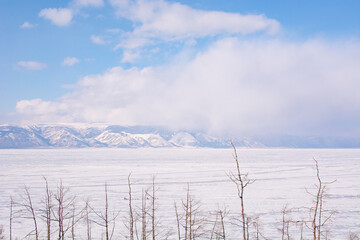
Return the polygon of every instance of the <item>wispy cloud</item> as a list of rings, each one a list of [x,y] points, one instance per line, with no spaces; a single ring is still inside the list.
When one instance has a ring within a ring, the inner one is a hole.
[[[33,61],[20,61],[17,63],[17,67],[18,66],[24,69],[33,70],[41,70],[47,67],[47,64],[39,62]]]
[[[34,25],[28,22],[24,22],[20,27],[21,28],[33,28],[34,26]]]
[[[322,40],[311,40],[303,42],[291,42],[280,40],[256,40],[243,41],[238,38],[227,38],[215,42],[206,50],[200,52],[194,57],[177,63],[176,58],[169,64],[158,67],[124,69],[120,67],[113,68],[100,75],[87,76],[79,81],[74,91],[61,97],[57,101],[29,100],[19,101],[17,105],[17,116],[22,119],[35,121],[54,122],[108,122],[122,124],[164,125],[176,128],[199,129],[218,134],[237,134],[245,132],[266,134],[273,133],[302,134],[360,134],[360,96],[358,92],[360,75],[359,64],[360,42],[329,42]]]
[[[102,36],[92,35],[90,38],[90,39],[93,43],[101,45],[105,45],[109,43],[104,39],[104,37]]]
[[[63,60],[62,64],[65,66],[72,66],[77,63],[79,63],[79,59],[78,59],[74,57],[67,57]]]
[[[118,28],[113,28],[111,29],[106,29],[106,32],[114,34],[123,32],[123,30]]]
[[[71,21],[73,17],[73,13],[71,9],[65,8],[45,8],[47,9],[43,9],[40,11],[38,16],[51,21],[54,25],[61,26],[66,26],[70,25]]]

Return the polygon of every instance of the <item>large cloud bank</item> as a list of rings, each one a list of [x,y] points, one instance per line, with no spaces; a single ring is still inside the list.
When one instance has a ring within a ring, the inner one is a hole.
[[[244,133],[264,134],[275,133],[325,135],[348,134],[360,134],[360,108],[360,45],[358,41],[340,42],[330,42],[318,39],[294,43],[282,40],[255,40],[243,41],[236,38],[227,38],[215,42],[205,50],[188,59],[174,60],[169,64],[158,67],[124,69],[120,67],[114,67],[99,75],[87,76],[80,80],[73,90],[56,101],[44,101],[40,99],[18,101],[14,117],[28,122],[103,122],[132,125],[163,125],[175,128],[196,129],[218,134],[228,135]]]

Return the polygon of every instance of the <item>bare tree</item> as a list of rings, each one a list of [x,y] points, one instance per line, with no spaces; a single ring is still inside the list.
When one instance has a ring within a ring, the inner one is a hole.
[[[103,215],[101,215],[103,220],[104,220],[106,232],[106,240],[109,240],[109,215],[108,217],[109,213],[108,212],[109,208],[108,197],[107,185],[105,182],[105,214]]]
[[[150,213],[151,221],[151,226],[152,240],[155,240],[157,234],[156,229],[156,225],[157,225],[156,221],[156,217],[155,215],[157,207],[156,204],[156,192],[157,190],[155,186],[155,176],[153,176],[152,179],[152,192],[150,196],[151,200],[151,215]]]
[[[250,224],[252,223],[252,219],[251,218],[247,216],[246,219],[246,223],[245,221],[246,225],[246,238],[249,239],[251,238],[249,238],[250,234],[249,230],[250,228]]]
[[[288,218],[288,214],[289,214],[291,210],[289,209],[287,205],[285,205],[282,209],[281,214],[282,212],[282,221],[281,219],[282,226],[279,230],[281,233],[281,239],[283,240],[288,239],[286,240],[290,240],[289,225],[292,220]]]
[[[130,240],[134,240],[134,216],[132,204],[132,194],[131,183],[130,176],[131,178],[131,173],[129,173],[128,178],[128,189],[129,213],[129,230]]]
[[[150,203],[148,206],[147,210],[147,214],[149,217],[149,223],[148,223],[150,226],[148,232],[148,237],[152,239],[152,240],[159,239],[167,239],[171,235],[171,231],[168,226],[164,226],[162,225],[160,217],[158,217],[157,213],[159,205],[158,206],[157,199],[158,201],[157,193],[159,189],[155,183],[156,177],[152,176],[151,182],[151,186],[150,188],[146,190],[146,197],[149,201]]]
[[[301,221],[297,224],[300,226],[300,240],[303,240],[303,235],[304,223],[305,222]]]
[[[180,220],[178,211],[177,206],[175,200],[174,202],[174,206],[176,218],[177,224],[177,230],[178,236],[178,240],[181,240],[181,236],[180,225]]]
[[[360,239],[359,235],[352,232],[350,232],[349,235],[348,239],[351,240],[360,240]]]
[[[10,208],[9,219],[9,239],[12,240],[12,227],[14,216],[14,202],[12,196],[10,196],[10,206],[9,210]]]
[[[254,228],[254,231],[255,229],[253,236],[254,234],[254,239],[258,240],[260,239],[269,240],[262,234],[261,227],[262,225],[259,218],[260,217],[256,217],[256,218],[252,220],[252,224]]]
[[[14,238],[13,233],[13,227],[14,221],[16,218],[20,218],[23,217],[24,211],[24,210],[21,203],[16,202],[12,196],[10,196],[9,215],[9,240],[11,240]],[[4,231],[3,229],[3,233],[4,235]],[[25,197],[25,199],[24,202],[26,199]],[[23,198],[24,200],[24,197]]]
[[[216,238],[214,239],[218,240],[224,240],[226,239],[225,222],[225,218],[228,213],[228,212],[225,207],[224,209],[218,209],[215,213],[215,219],[211,232],[210,239]]]
[[[230,172],[229,177],[234,184],[236,185],[238,193],[238,196],[240,200],[241,214],[241,220],[240,220],[242,228],[242,236],[243,240],[248,240],[249,236],[248,232],[249,226],[250,223],[248,222],[249,218],[246,215],[244,203],[244,191],[247,186],[255,181],[256,180],[249,180],[247,172],[246,174],[242,174],[240,170],[240,166],[239,164],[237,152],[233,142],[231,142],[234,151],[234,155],[233,155],[236,165],[236,173],[231,173]]]
[[[186,202],[183,201],[183,208],[185,212],[185,223],[184,227],[185,237],[184,239],[186,240],[191,238],[191,235],[189,238],[188,229],[190,228],[189,224],[189,220],[191,223],[190,212],[191,214],[190,203],[190,196],[189,183],[187,186],[187,193]]]
[[[75,226],[77,222],[76,216],[77,216],[76,212],[76,208],[75,201],[74,204],[70,207],[72,207],[71,225],[71,236],[72,240],[75,240]]]
[[[201,205],[199,201],[195,200],[191,194],[190,193],[190,188],[188,183],[187,188],[187,193],[186,200],[182,200],[182,205],[184,213],[184,217],[180,217],[185,221],[181,224],[184,230],[184,239],[187,240],[194,240],[199,237],[200,237],[204,234],[202,231],[204,224],[205,220],[201,212]]]
[[[213,239],[215,236],[217,240],[218,238],[216,236],[218,229],[218,212],[216,212],[215,217],[215,222],[214,220],[213,225],[210,236],[210,240],[214,240]]]
[[[225,240],[226,238],[225,224],[224,219],[227,213],[225,208],[225,211],[220,210],[219,212],[221,225],[221,231],[222,229],[221,235],[222,239],[224,239]]]
[[[56,194],[54,194],[54,198],[57,204],[51,208],[52,216],[52,221],[56,222],[58,226],[58,240],[64,240],[67,232],[68,231],[73,228],[74,224],[75,224],[81,219],[81,215],[82,211],[75,213],[74,209],[76,209],[75,202],[75,196],[69,196],[69,188],[64,188],[61,179],[57,189]],[[76,217],[76,220],[73,219]]]
[[[147,206],[147,194],[148,196],[147,190],[142,189],[142,198],[141,215],[142,227],[141,234],[141,238],[142,240],[146,240],[147,236],[147,213],[148,215]]]
[[[119,213],[116,213],[114,212],[112,217],[109,216],[109,209],[108,190],[106,182],[105,185],[105,207],[104,212],[99,212],[92,209],[95,214],[101,220],[99,221],[91,220],[96,224],[105,228],[105,236],[106,240],[108,240],[112,239],[115,227],[116,219]],[[89,237],[89,233],[88,231],[88,235]],[[90,206],[88,205],[87,205],[88,207]]]
[[[25,218],[29,218],[32,219],[34,225],[34,229],[26,236],[29,236],[34,235],[35,239],[38,240],[39,238],[39,233],[38,229],[37,216],[36,211],[33,205],[32,198],[28,187],[26,186],[24,186],[25,195],[23,198],[24,201],[23,202],[22,206],[23,206],[25,210],[30,216],[25,216]]]
[[[44,208],[39,210],[41,213],[41,217],[45,222],[46,226],[47,240],[50,240],[51,238],[51,221],[52,223],[51,215],[53,206],[52,202],[53,194],[50,190],[49,188],[47,179],[44,176],[45,186],[45,195],[42,201]]]
[[[86,200],[85,204],[84,215],[84,219],[86,226],[87,240],[91,240],[92,236],[91,238],[91,221],[89,216],[91,209],[90,205],[90,201],[88,200]]]
[[[311,221],[311,228],[313,236],[313,240],[320,240],[323,234],[327,232],[325,228],[324,232],[322,229],[331,218],[336,212],[334,211],[330,211],[324,210],[323,206],[326,195],[327,186],[336,181],[328,182],[323,182],[320,176],[318,161],[314,158],[315,165],[316,169],[317,184],[315,184],[316,190],[316,194],[313,194],[308,191],[307,191],[310,195],[314,197],[314,205],[311,209],[310,207]]]
[[[65,189],[63,185],[61,180],[59,186],[58,184],[57,191],[54,197],[57,203],[56,210],[54,209],[52,210],[52,214],[54,218],[54,219],[58,224],[58,240],[63,240],[65,236],[64,227],[64,205],[65,197],[68,191],[68,189]]]

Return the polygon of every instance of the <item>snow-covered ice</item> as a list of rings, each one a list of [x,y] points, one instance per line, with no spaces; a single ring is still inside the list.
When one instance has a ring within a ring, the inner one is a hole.
[[[120,212],[119,222],[114,236],[119,236],[122,226],[122,222],[127,211],[127,176],[131,171],[134,195],[140,198],[142,189],[150,186],[152,176],[155,175],[158,187],[159,211],[163,224],[167,226],[175,226],[174,201],[180,202],[186,195],[186,187],[188,182],[193,196],[202,202],[202,207],[205,213],[216,210],[224,206],[230,211],[229,217],[239,215],[239,204],[236,188],[226,175],[230,172],[236,172],[232,149],[164,148],[160,149],[143,148],[139,149],[51,149],[17,150],[0,150],[0,225],[4,225],[7,234],[10,196],[16,199],[22,194],[24,184],[28,185],[37,205],[44,193],[44,183],[43,176],[47,177],[50,186],[54,191],[61,178],[64,185],[69,187],[72,194],[77,195],[77,201],[80,205],[88,197],[95,208],[102,209],[105,182],[109,185],[110,208]],[[337,180],[329,188],[324,208],[338,211],[330,224],[333,239],[345,239],[350,231],[360,233],[360,149],[238,149],[241,170],[248,173],[251,179],[257,180],[246,188],[245,197],[246,209],[250,216],[259,216],[262,226],[264,235],[271,239],[278,238],[282,208],[287,204],[291,207],[312,206],[312,197],[304,190],[313,191],[316,182],[316,173],[313,158],[318,159],[322,180],[327,181]],[[19,219],[14,224],[14,234],[20,236],[31,229],[31,222],[25,221],[28,225]],[[229,224],[228,229],[233,235],[231,239],[237,239],[239,232],[235,226]]]

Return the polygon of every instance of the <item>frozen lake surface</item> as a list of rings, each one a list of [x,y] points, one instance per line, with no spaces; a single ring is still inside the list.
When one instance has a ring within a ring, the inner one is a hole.
[[[211,216],[211,212],[225,208],[229,211],[226,221],[229,239],[240,239],[241,230],[231,223],[234,217],[239,217],[239,202],[235,185],[229,179],[228,172],[236,172],[232,149],[145,149],[66,149],[0,150],[0,223],[5,229],[5,234],[9,233],[8,226],[10,195],[19,202],[24,190],[24,183],[28,186],[34,199],[34,205],[40,207],[44,191],[44,183],[43,176],[47,177],[49,184],[54,192],[61,178],[64,185],[70,188],[70,193],[77,196],[77,204],[82,205],[87,198],[95,209],[101,209],[104,204],[104,183],[108,184],[111,211],[120,212],[114,234],[114,239],[124,239],[127,233],[124,229],[123,222],[127,214],[127,197],[128,193],[127,178],[130,171],[133,185],[133,194],[135,199],[141,198],[141,192],[150,186],[152,176],[156,175],[156,184],[159,189],[157,194],[159,207],[158,212],[162,225],[175,233],[176,229],[174,201],[181,205],[181,200],[186,198],[187,183],[189,183],[191,194],[202,203],[201,207],[205,215]],[[318,159],[322,181],[336,181],[329,186],[324,208],[337,211],[329,225],[331,239],[346,239],[350,231],[360,233],[360,149],[237,149],[242,173],[249,172],[249,178],[257,180],[246,188],[245,197],[246,212],[252,217],[260,217],[262,233],[270,239],[280,239],[281,235],[277,229],[281,227],[281,209],[288,203],[288,208],[311,207],[313,199],[305,190],[315,193],[316,173],[313,157]],[[21,238],[32,229],[31,221],[19,218],[14,221],[14,235]],[[101,239],[101,227],[94,226],[93,239]],[[85,239],[85,231],[79,230],[77,239]],[[299,232],[298,226],[293,225],[292,231]],[[299,213],[299,218],[308,215]],[[135,204],[139,205],[140,200],[135,200]],[[45,234],[44,228],[40,234]],[[175,234],[171,239],[177,239]]]

